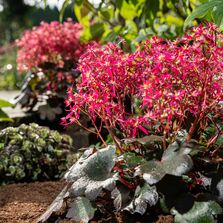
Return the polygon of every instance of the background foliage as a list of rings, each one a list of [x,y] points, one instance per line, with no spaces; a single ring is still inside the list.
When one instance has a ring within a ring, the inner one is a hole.
[[[189,1],[183,0],[161,0],[157,1],[149,0],[122,0],[118,1],[110,0],[103,0],[98,4],[92,4],[91,1],[85,0],[72,0],[74,1],[65,0],[60,13],[60,18],[62,18],[65,9],[68,5],[72,5],[75,14],[79,22],[84,26],[85,30],[82,37],[86,41],[93,38],[102,40],[104,42],[113,41],[117,41],[117,36],[120,36],[126,40],[128,45],[130,45],[134,51],[134,45],[141,41],[149,35],[157,34],[167,38],[174,38],[183,32],[184,21],[191,13],[194,9],[202,3],[206,2],[206,0],[193,0]]]
[[[45,21],[48,22],[52,21],[59,20],[59,11],[55,6],[54,8],[47,6],[45,9],[41,8],[36,4],[36,6],[32,6],[25,4],[23,0],[13,1],[15,0],[0,0],[0,8],[3,10],[0,10],[0,89],[4,89],[8,90],[17,89],[21,86],[21,83],[24,77],[23,75],[18,75],[16,69],[16,53],[17,53],[14,42],[21,34],[21,33],[27,29],[40,24],[41,21]],[[75,17],[70,7],[65,10],[64,17],[65,20],[68,16],[75,20]],[[6,68],[9,67],[10,69]]]

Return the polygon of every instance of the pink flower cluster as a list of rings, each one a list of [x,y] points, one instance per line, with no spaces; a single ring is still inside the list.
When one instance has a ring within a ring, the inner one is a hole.
[[[66,101],[66,106],[69,107],[69,113],[63,120],[64,125],[78,122],[81,111],[87,113],[94,123],[96,117],[100,117],[107,128],[119,127],[127,137],[134,137],[139,130],[145,133],[150,129],[156,125],[160,131],[170,135],[182,128],[188,127],[189,133],[188,139],[192,137],[195,131],[201,128],[202,123],[207,119],[210,114],[214,116],[223,116],[223,108],[220,104],[223,99],[223,36],[215,25],[209,24],[206,26],[199,26],[194,28],[182,37],[173,41],[155,37],[147,40],[141,44],[136,52],[131,54],[127,54],[114,44],[110,43],[102,47],[90,47],[86,53],[82,55],[78,68],[82,73],[82,79],[77,85],[77,92],[75,93],[72,89],[68,89],[68,97]]]
[[[140,117],[134,114],[133,100],[140,90],[138,87],[142,82],[135,69],[131,55],[126,54],[118,47],[115,44],[109,43],[105,46],[100,47],[98,46],[92,46],[81,56],[78,68],[82,74],[81,82],[76,84],[77,88],[77,93],[71,88],[68,89],[68,97],[65,103],[69,110],[70,111],[66,118],[63,119],[63,124],[71,124],[78,121],[81,111],[87,114],[94,123],[98,116],[103,121],[107,128],[114,128],[118,124],[126,135],[136,134],[136,129],[139,128],[143,131],[147,132],[141,123],[146,124]],[[129,105],[127,108],[127,99],[129,101]]]
[[[184,126],[190,125],[189,132],[189,139],[193,135],[195,130],[199,130],[201,126],[201,122],[211,114],[216,115],[223,115],[223,108],[219,103],[223,98],[223,36],[218,30],[216,26],[209,23],[207,27],[200,26],[193,29],[191,33],[187,33],[183,37],[174,41],[164,40],[156,37],[146,41],[143,45],[143,50],[136,53],[139,57],[146,58],[146,62],[151,64],[146,66],[144,72],[148,74],[142,90],[142,95],[143,105],[147,117],[165,124],[166,131],[173,130],[175,125],[175,130],[178,130]]]
[[[39,68],[44,68],[45,64],[48,63],[53,64],[55,68],[64,68],[66,60],[75,63],[76,63],[80,55],[83,51],[84,45],[80,43],[80,36],[82,28],[81,28],[80,24],[74,24],[72,20],[68,20],[62,24],[58,22],[54,21],[50,23],[42,22],[41,25],[25,32],[21,38],[22,39],[17,40],[17,45],[19,49],[17,57],[17,67],[20,72],[33,71],[35,72],[39,70]]]

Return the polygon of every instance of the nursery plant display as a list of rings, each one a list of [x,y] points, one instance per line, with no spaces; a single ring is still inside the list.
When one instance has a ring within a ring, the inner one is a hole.
[[[63,113],[63,103],[67,87],[73,84],[80,73],[72,70],[76,67],[77,61],[80,55],[85,49],[86,45],[81,43],[80,36],[82,29],[81,25],[77,23],[75,24],[69,19],[63,23],[60,23],[55,21],[50,23],[42,22],[41,25],[25,32],[21,38],[17,42],[18,49],[17,62],[17,67],[19,72],[26,72],[27,76],[22,87],[21,93],[18,97],[16,101],[21,104],[22,107],[32,110],[38,101],[42,101],[46,102],[46,105],[42,105],[38,110],[42,119],[54,120],[57,115]]]
[[[75,157],[72,145],[72,141],[70,137],[66,135],[62,135],[58,132],[45,127],[41,127],[34,123],[28,125],[22,124],[18,127],[8,127],[0,132],[0,184],[7,183],[40,180],[47,180],[60,179],[66,170],[75,159]]]
[[[150,215],[164,213],[173,215],[175,222],[197,223],[202,222],[222,222],[223,206],[222,199],[223,183],[223,108],[222,104],[223,98],[223,49],[222,44],[223,36],[216,25],[209,23],[194,28],[175,40],[171,41],[156,37],[151,38],[140,44],[135,53],[126,53],[114,44],[110,43],[102,47],[92,46],[81,57],[78,67],[82,74],[75,90],[69,88],[66,103],[69,113],[62,121],[65,125],[76,123],[80,124],[78,120],[82,112],[88,115],[95,127],[95,132],[102,140],[104,147],[98,150],[94,148],[87,149],[78,161],[65,174],[66,186],[44,214],[39,218],[39,222],[45,222],[48,218],[61,219],[61,208],[66,211],[66,218],[78,221],[89,222],[95,214],[116,211],[144,214],[149,221]],[[100,132],[104,125],[113,139],[114,145],[107,145]],[[106,197],[110,197],[113,202],[113,208],[104,210],[100,202]],[[100,128],[96,126],[95,122],[98,117],[101,122]]]

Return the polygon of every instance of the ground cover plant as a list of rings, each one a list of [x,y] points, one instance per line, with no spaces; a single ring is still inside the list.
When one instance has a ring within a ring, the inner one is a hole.
[[[79,73],[73,70],[76,66],[77,61],[87,45],[81,43],[80,38],[82,29],[81,25],[77,23],[75,24],[69,19],[63,23],[60,23],[55,21],[50,23],[42,22],[41,25],[25,32],[19,40],[17,40],[18,51],[17,60],[17,67],[19,72],[22,73],[26,72],[27,76],[22,87],[21,93],[16,101],[29,110],[32,110],[36,103],[40,101],[46,102],[46,105],[42,105],[38,110],[42,119],[54,120],[57,115],[63,113],[63,103],[67,87],[73,84],[75,80],[79,75]]]
[[[66,170],[72,163],[75,159],[75,157],[72,145],[72,140],[69,136],[60,134],[59,132],[51,130],[46,127],[41,127],[34,123],[28,125],[22,124],[18,127],[10,127],[3,129],[0,133],[0,184],[16,182],[28,182],[36,180],[53,180],[61,178]]]
[[[103,47],[92,46],[81,57],[78,67],[82,74],[76,90],[69,88],[66,103],[68,114],[62,121],[65,126],[75,123],[80,124],[79,119],[83,112],[87,114],[95,127],[95,132],[101,139],[104,145],[102,149],[91,148],[86,150],[83,155],[68,171],[65,175],[65,179],[68,183],[49,208],[40,218],[38,222],[43,222],[50,218],[57,219],[61,217],[59,210],[67,210],[66,217],[78,221],[88,222],[97,214],[102,215],[106,212],[118,211],[143,214],[149,221],[150,215],[164,213],[173,215],[175,222],[222,222],[223,160],[223,108],[222,104],[223,98],[223,49],[222,44],[223,36],[216,26],[212,24],[195,27],[182,36],[173,41],[160,38],[156,36],[141,43],[135,53],[127,53],[120,49],[117,45],[110,43]],[[100,133],[104,125],[114,140],[114,145],[108,145]],[[105,209],[100,202],[108,196],[113,200],[113,208]],[[96,126],[98,119],[101,124]]]

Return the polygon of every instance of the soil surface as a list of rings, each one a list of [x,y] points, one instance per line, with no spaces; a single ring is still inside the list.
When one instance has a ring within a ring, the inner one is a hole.
[[[62,189],[66,183],[59,181],[56,182],[41,182],[27,183],[13,184],[4,186],[0,186],[0,223],[35,223],[38,218],[43,213],[58,194]],[[173,219],[172,216],[153,216],[155,217],[147,216],[131,215],[127,213],[119,213],[115,214],[114,212],[109,214],[101,215],[96,213],[95,218],[90,223],[139,223],[143,222],[152,223],[173,223]],[[58,221],[52,219],[48,222],[53,223],[70,223],[75,221],[68,220]]]

